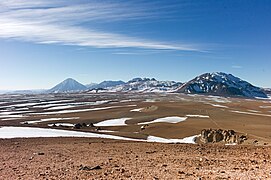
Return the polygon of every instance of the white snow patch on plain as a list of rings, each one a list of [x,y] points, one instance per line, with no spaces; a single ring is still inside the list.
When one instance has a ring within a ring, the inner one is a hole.
[[[26,117],[26,116],[19,114],[17,115],[1,115],[0,118],[18,118]],[[5,119],[1,119],[3,120]]]
[[[154,99],[147,99],[143,102],[156,102],[156,100]]]
[[[218,104],[209,104],[214,107],[224,108],[228,108],[230,107]]]
[[[5,121],[9,121],[14,120],[18,120],[18,118],[5,118],[0,120]]]
[[[50,112],[34,113],[30,113],[33,115],[45,115],[60,114],[75,113],[81,112],[94,111],[103,110],[116,108],[129,107],[134,107],[138,105],[128,105],[126,106],[116,106],[102,107],[98,108],[84,109],[70,110],[66,110],[56,111]]]
[[[63,109],[67,109],[75,107],[76,106],[68,105],[62,105],[64,106],[60,106],[52,107],[45,110],[56,110]]]
[[[184,138],[182,139],[167,139],[154,136],[148,136],[147,140],[141,139],[137,139],[129,138],[118,136],[113,135],[101,134],[86,132],[82,132],[69,130],[49,129],[42,128],[26,127],[1,127],[0,130],[0,138],[21,138],[42,137],[83,137],[104,138],[108,139],[125,140],[136,141],[145,142],[149,142],[170,143],[190,143],[195,144],[195,139],[198,135],[193,136]]]
[[[35,108],[47,108],[61,105],[63,104],[43,104],[45,105],[40,105],[32,106]]]
[[[6,112],[1,112],[0,114],[0,118],[2,115],[6,115],[19,114],[32,112],[34,111],[4,111]]]
[[[36,105],[41,103],[23,103],[21,104],[10,105],[10,107],[18,107],[31,106]]]
[[[250,112],[236,111],[229,111],[232,112],[242,114],[254,115],[258,116],[262,116],[271,117],[271,115],[266,114],[254,113]]]
[[[153,136],[148,136],[147,141],[149,142],[153,142],[168,143],[183,143],[196,144],[195,141],[197,136],[198,138],[198,135],[194,135],[194,136],[187,137],[182,139],[169,139]]]
[[[135,109],[129,110],[132,112],[142,112],[140,111],[144,110],[144,108],[137,108],[139,109]]]
[[[34,124],[42,122],[51,121],[67,120],[78,119],[80,119],[80,117],[70,117],[66,118],[48,118],[37,120],[31,121],[27,121],[21,123],[23,124]]]
[[[98,130],[98,132],[108,133],[119,132],[119,131],[106,130]]]
[[[227,103],[232,102],[226,98],[217,96],[207,96],[210,98],[206,98],[206,99],[216,102],[223,103]]]
[[[206,118],[211,118],[207,115],[186,115],[186,117],[193,117]]]
[[[256,113],[260,112],[262,111],[252,110],[246,110],[248,111]]]
[[[271,106],[258,106],[261,108],[271,108]]]
[[[126,99],[128,100],[123,100],[119,101],[120,103],[131,102],[139,101],[139,99]]]
[[[187,118],[188,117],[184,117],[172,116],[173,117],[169,117],[159,118],[152,121],[146,122],[138,123],[138,125],[142,125],[154,123],[162,123],[160,122],[165,123],[178,123],[186,120]]]
[[[55,126],[59,127],[60,126],[72,127],[75,125],[71,123],[55,123],[53,124],[48,124],[49,127]]]
[[[94,126],[125,126],[128,125],[124,122],[127,120],[129,120],[132,118],[118,118],[120,119],[115,119],[105,120],[98,123],[94,124]]]
[[[1,127],[0,130],[0,138],[21,138],[40,137],[85,137],[104,138],[114,139],[125,140],[134,140],[134,139],[117,136],[101,134],[91,133],[86,132],[82,132],[67,130],[51,129],[27,127]]]

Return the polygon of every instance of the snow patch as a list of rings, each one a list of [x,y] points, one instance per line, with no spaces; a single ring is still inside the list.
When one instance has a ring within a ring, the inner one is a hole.
[[[124,122],[127,120],[129,120],[132,118],[121,118],[117,119],[113,119],[102,121],[98,123],[94,124],[94,126],[124,126],[128,125]]]
[[[81,112],[94,111],[103,110],[116,108],[129,107],[134,107],[138,105],[128,105],[126,106],[113,106],[105,107],[97,108],[85,109],[69,110],[56,111],[50,112],[34,113],[30,113],[33,115],[45,115],[60,114],[75,113]]]
[[[231,112],[242,114],[254,115],[258,116],[262,116],[271,117],[271,115],[266,114],[254,113],[250,112],[236,111],[232,111],[234,110],[230,111]]]
[[[271,108],[271,106],[258,106],[261,108],[266,108],[264,109]]]
[[[252,110],[246,110],[248,111],[256,113],[260,112],[262,111]]]
[[[131,110],[129,111],[133,112],[142,112],[140,111],[144,110],[144,108],[140,108]]]
[[[227,103],[232,102],[226,98],[218,96],[207,96],[210,98],[206,98],[206,99],[217,102],[222,103]]]
[[[195,135],[193,136],[188,137],[181,139],[169,139],[153,136],[148,136],[147,141],[149,142],[153,142],[168,143],[183,143],[196,144],[195,141],[198,136],[199,135]]]
[[[58,127],[63,126],[66,127],[64,126],[68,127],[72,127],[75,125],[71,123],[56,123],[54,124],[48,124],[49,127],[57,126]]]
[[[69,130],[51,129],[42,128],[26,127],[1,127],[0,130],[0,138],[23,138],[44,137],[82,137],[103,138],[109,139],[124,140],[134,141],[149,142],[170,143],[188,143],[195,144],[195,138],[199,135],[196,135],[188,137],[181,139],[170,139],[162,138],[154,136],[148,136],[147,140],[141,139],[137,139],[129,138],[118,136],[113,135],[101,134],[86,132],[82,132]]]
[[[47,118],[38,120],[30,121],[25,121],[21,123],[23,124],[34,124],[42,122],[51,121],[67,120],[80,119],[80,117],[79,117],[70,117],[66,118]]]
[[[113,139],[124,140],[136,140],[134,139],[117,136],[101,134],[92,133],[86,132],[82,132],[69,130],[49,129],[43,128],[23,127],[1,127],[0,130],[0,138],[22,138],[41,137],[84,137],[103,138]]]
[[[5,118],[0,120],[5,120],[11,118],[17,118],[28,117],[20,114],[17,115],[1,115],[0,118]]]
[[[186,115],[186,117],[193,117],[206,118],[211,118],[207,115]]]
[[[186,120],[187,118],[188,117],[184,117],[172,116],[173,117],[169,117],[159,118],[152,121],[146,122],[138,123],[138,125],[142,125],[154,123],[162,123],[160,122],[165,123],[178,123]]]
[[[224,108],[228,108],[230,107],[218,104],[209,104],[214,107]]]
[[[68,105],[64,105],[60,106],[52,107],[45,110],[56,110],[63,109],[67,109],[75,107],[76,106]]]

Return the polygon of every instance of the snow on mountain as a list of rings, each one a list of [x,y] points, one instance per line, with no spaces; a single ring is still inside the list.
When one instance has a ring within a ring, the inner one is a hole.
[[[134,78],[126,83],[110,88],[108,88],[109,91],[114,92],[156,92],[165,92],[172,91],[176,89],[182,84],[177,82],[171,81],[157,81],[156,79],[152,78],[153,79],[147,78]]]
[[[92,83],[84,85],[89,89],[93,89],[94,86],[98,85],[98,83]]]
[[[271,88],[263,88],[263,89],[267,95],[268,94],[271,95]]]
[[[87,89],[103,89],[113,87],[124,84],[126,83],[122,81],[104,81],[98,84],[94,84],[86,86],[89,88]]]
[[[228,74],[221,72],[216,72],[214,73],[206,73],[199,76],[184,84],[180,87],[178,89],[176,92],[188,93],[195,94],[203,93],[212,95],[231,96],[256,97],[267,98],[266,94],[261,88],[253,86],[253,85],[239,78],[232,75],[233,74]]]
[[[55,86],[47,91],[49,93],[55,93],[68,92],[72,92],[85,90],[88,88],[75,80],[71,78],[69,78],[60,83]]]

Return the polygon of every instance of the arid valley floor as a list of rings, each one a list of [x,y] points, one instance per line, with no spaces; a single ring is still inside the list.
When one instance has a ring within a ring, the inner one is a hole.
[[[211,96],[178,94],[132,93],[71,93],[69,94],[18,95],[1,95],[0,110],[0,147],[0,179],[201,179],[266,179],[271,178],[271,99],[256,99],[230,98]],[[246,136],[247,140],[239,145],[226,145],[222,143],[197,144],[183,144],[182,142],[191,143],[191,139],[200,134],[202,129],[210,129],[231,129]],[[81,127],[77,129],[73,126],[80,123]]]

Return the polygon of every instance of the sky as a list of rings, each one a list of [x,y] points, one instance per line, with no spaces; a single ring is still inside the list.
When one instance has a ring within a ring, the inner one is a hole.
[[[73,78],[84,84],[106,80],[122,80],[127,81],[136,77],[153,77],[159,80],[171,80],[185,82],[205,72],[221,72],[230,73],[257,86],[266,87],[271,87],[271,1],[267,0],[162,0],[101,0],[6,0],[0,2],[0,90],[46,89],[51,87],[67,78]]]

